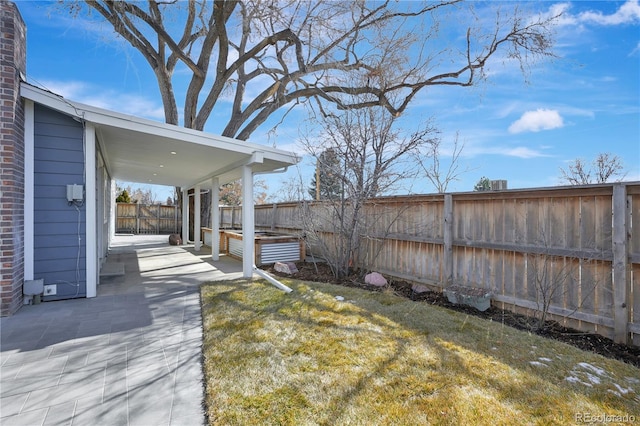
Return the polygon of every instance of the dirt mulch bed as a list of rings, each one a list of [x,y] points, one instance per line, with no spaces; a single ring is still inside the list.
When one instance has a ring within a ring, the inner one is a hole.
[[[615,343],[610,339],[596,334],[583,332],[565,327],[553,321],[547,321],[544,328],[537,328],[535,319],[491,306],[488,310],[482,312],[468,306],[451,304],[441,292],[429,291],[422,293],[417,293],[412,290],[412,284],[408,282],[399,280],[392,280],[389,285],[397,295],[408,298],[420,303],[428,303],[505,324],[514,328],[534,333],[544,337],[557,340],[574,346],[586,351],[594,352],[609,358],[616,359],[640,368],[640,347]],[[292,276],[279,273],[273,269],[273,265],[262,267],[267,271],[276,276],[293,278],[302,280],[329,283],[352,287],[356,287],[372,291],[381,291],[380,288],[366,284],[355,274],[339,282],[335,280],[328,265],[317,263],[317,270],[313,263],[299,262],[295,264],[300,271]]]

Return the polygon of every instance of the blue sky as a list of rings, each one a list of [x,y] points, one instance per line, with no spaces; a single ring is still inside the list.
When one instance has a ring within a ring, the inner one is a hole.
[[[450,191],[470,191],[479,178],[506,179],[510,189],[560,185],[560,170],[577,157],[590,162],[599,153],[608,152],[622,158],[627,174],[625,180],[640,181],[640,5],[635,1],[528,2],[528,6],[542,13],[565,12],[556,29],[556,59],[538,64],[530,70],[526,83],[519,69],[498,64],[491,67],[489,81],[479,87],[468,89],[436,88],[421,92],[403,119],[408,127],[428,115],[440,130],[445,144],[457,133],[464,146],[460,160],[460,169],[469,169],[448,187]],[[116,40],[108,26],[87,25],[85,19],[74,19],[52,6],[50,2],[18,1],[18,6],[27,25],[27,76],[30,82],[79,102],[162,121],[163,111],[155,80],[149,67],[139,54],[122,41]],[[272,145],[282,149],[301,152],[298,144],[300,116],[294,114],[278,127],[276,135],[268,135],[269,127],[262,128],[253,134],[250,141]],[[270,194],[275,194],[283,180],[300,176],[309,183],[315,165],[307,158],[286,175],[275,175],[267,179]],[[412,192],[429,193],[435,191],[425,178],[412,185]],[[173,190],[152,188],[158,192],[158,199],[165,199]],[[211,125],[205,130],[215,133],[220,130]],[[446,149],[441,160],[447,163]]]

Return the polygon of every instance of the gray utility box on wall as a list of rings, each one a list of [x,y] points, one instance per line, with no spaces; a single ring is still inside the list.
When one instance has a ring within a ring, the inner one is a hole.
[[[23,287],[24,300],[24,304],[36,304],[40,302],[40,298],[44,290],[44,279],[39,279],[35,280],[25,280]]]

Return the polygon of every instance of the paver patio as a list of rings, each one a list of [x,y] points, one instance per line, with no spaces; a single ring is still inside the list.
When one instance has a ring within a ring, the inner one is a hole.
[[[0,422],[3,426],[16,425],[195,425],[204,424],[202,370],[201,361],[202,327],[199,299],[199,284],[208,280],[241,278],[242,263],[224,257],[212,264],[208,248],[195,253],[192,246],[182,247],[168,246],[167,236],[115,236],[107,263],[124,264],[125,275],[102,278],[97,298],[67,300],[22,307],[14,316],[0,319]]]

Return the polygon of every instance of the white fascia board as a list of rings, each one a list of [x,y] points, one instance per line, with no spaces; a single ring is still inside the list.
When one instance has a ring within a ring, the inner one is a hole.
[[[214,171],[191,183],[186,186],[189,188],[194,187],[195,185],[204,183],[209,180],[215,177],[218,177],[226,173],[228,173],[240,167],[247,163],[244,161],[239,161],[226,166],[223,168]],[[221,181],[220,184],[224,184],[228,182]]]
[[[220,178],[220,184],[223,184],[235,179],[242,177],[241,171],[242,167],[247,166],[259,165],[264,164],[265,160],[264,152],[261,150],[257,150],[245,159],[243,159],[227,165],[226,166],[211,172],[195,181],[191,182],[188,186],[190,188],[199,184],[208,185],[213,178]],[[287,167],[293,163],[286,161],[280,161],[285,164],[277,166],[273,171]],[[235,171],[236,173],[234,178],[223,179],[222,177]],[[268,173],[271,171],[259,172],[262,173]],[[297,157],[293,156],[296,160],[297,163]],[[270,157],[269,160],[274,161]]]
[[[296,164],[299,160],[294,153],[231,138],[207,133],[200,131],[146,119],[103,109],[67,100],[62,97],[22,82],[20,92],[21,96],[58,111],[96,124],[126,129],[143,133],[171,138],[184,142],[194,143],[234,152],[245,153],[250,155],[257,151],[262,151],[266,159],[292,164]]]
[[[261,164],[264,163],[264,152],[262,151],[255,151],[252,155],[250,161],[249,160],[249,165],[257,164]]]
[[[226,151],[250,155],[254,155],[258,151],[262,153],[263,158],[290,164],[296,164],[299,160],[295,154],[260,145],[182,127],[129,116],[117,117],[121,114],[109,112],[111,116],[87,111],[85,119],[94,123],[133,131],[177,140],[181,143],[191,143]]]

